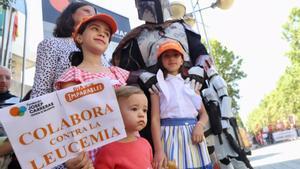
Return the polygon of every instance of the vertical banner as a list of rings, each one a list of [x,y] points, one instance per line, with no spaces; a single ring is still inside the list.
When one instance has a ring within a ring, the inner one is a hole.
[[[0,118],[22,168],[31,169],[47,169],[58,165],[78,155],[78,153],[95,149],[114,141],[124,138],[126,135],[122,118],[117,101],[114,90],[108,79],[100,79],[95,81],[74,86],[61,90],[14,105],[0,110]]]

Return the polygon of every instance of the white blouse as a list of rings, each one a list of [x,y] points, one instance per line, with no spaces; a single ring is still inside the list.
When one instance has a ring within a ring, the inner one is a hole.
[[[194,90],[189,87],[189,84],[184,84],[184,80],[180,74],[176,75],[176,76],[168,74],[166,78],[167,79],[164,79],[163,74],[161,70],[159,70],[157,74],[158,83],[160,88],[161,88],[161,93],[159,94],[160,98],[160,117],[161,119],[170,118],[194,118],[198,115],[198,111],[196,110],[199,110],[202,104],[202,99],[200,95],[196,94]]]

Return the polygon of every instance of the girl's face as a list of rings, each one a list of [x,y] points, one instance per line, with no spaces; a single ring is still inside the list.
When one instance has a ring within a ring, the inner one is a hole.
[[[75,28],[77,24],[78,25],[83,18],[97,14],[95,13],[95,9],[92,6],[86,5],[87,6],[83,6],[77,9],[72,15],[73,20],[74,20],[75,26]]]
[[[95,54],[100,55],[104,53],[108,46],[111,35],[111,31],[109,26],[105,23],[101,21],[92,21],[94,22],[89,23],[82,34],[78,34],[77,38],[76,36],[76,41],[80,44],[83,51],[88,51]]]
[[[182,54],[175,50],[168,50],[164,52],[161,57],[162,57],[162,64],[165,69],[166,69],[169,74],[176,75],[179,73],[179,70],[183,63]]]

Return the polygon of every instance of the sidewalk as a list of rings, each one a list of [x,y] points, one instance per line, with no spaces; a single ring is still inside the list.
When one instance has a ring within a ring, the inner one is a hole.
[[[273,145],[269,145],[265,147],[257,148],[259,149],[252,150],[252,155],[248,157],[253,167],[256,169],[299,169],[300,167],[300,152],[299,154],[300,141],[299,136],[297,140],[279,143]]]

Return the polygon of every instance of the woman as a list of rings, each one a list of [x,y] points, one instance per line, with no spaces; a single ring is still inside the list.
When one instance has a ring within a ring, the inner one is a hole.
[[[54,37],[43,40],[38,46],[37,52],[36,67],[34,82],[31,95],[31,98],[37,97],[54,91],[54,83],[65,70],[70,67],[70,63],[69,58],[70,53],[78,50],[71,36],[75,28],[84,17],[90,16],[96,14],[96,9],[90,4],[82,2],[73,2],[65,9],[57,20],[56,27],[53,33]]]
[[[46,39],[41,42],[38,46],[37,53],[36,65],[36,69],[33,87],[32,89],[31,98],[37,97],[54,91],[54,83],[66,69],[70,67],[70,63],[69,58],[70,53],[78,50],[72,38],[72,34],[76,27],[84,17],[92,16],[96,14],[96,10],[91,4],[82,2],[74,2],[69,4],[59,17],[57,20],[56,27],[53,34],[55,36],[52,38]],[[57,166],[56,169],[66,168],[71,169],[86,169],[93,168],[91,161],[86,153],[80,153],[77,157],[67,161],[64,165]]]

